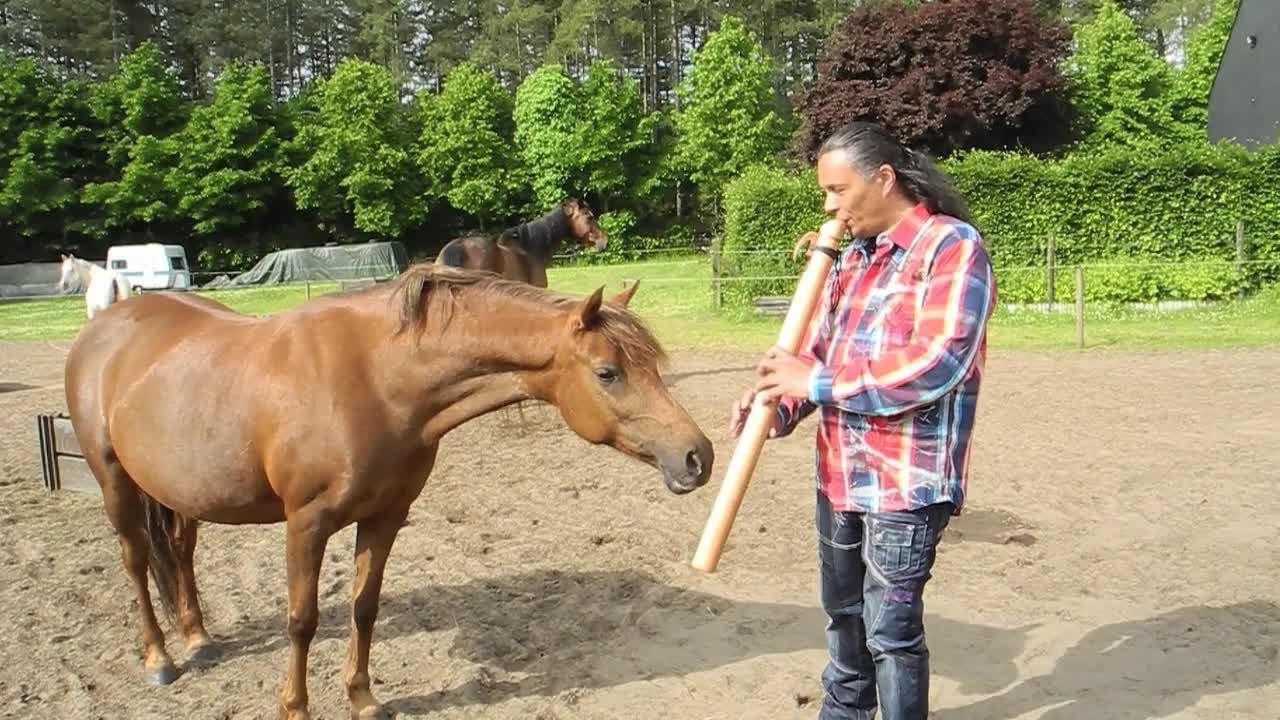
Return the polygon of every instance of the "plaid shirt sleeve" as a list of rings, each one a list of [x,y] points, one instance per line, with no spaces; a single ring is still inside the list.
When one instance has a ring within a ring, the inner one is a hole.
[[[809,400],[814,403],[833,405],[851,413],[892,417],[934,403],[964,379],[980,349],[995,297],[994,279],[988,255],[973,230],[956,229],[961,233],[941,248],[934,262],[924,294],[916,332],[912,342],[904,347],[887,352],[876,358],[858,357],[848,364],[837,366],[815,363],[810,376]]]

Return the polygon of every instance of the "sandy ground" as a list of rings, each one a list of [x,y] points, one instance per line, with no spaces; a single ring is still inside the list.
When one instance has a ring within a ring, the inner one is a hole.
[[[1269,719],[1280,717],[1280,543],[1276,542],[1280,502],[1280,350],[1213,354],[997,354],[991,359],[975,449],[970,511],[953,522],[927,595],[935,718],[947,720]],[[667,493],[656,474],[608,449],[589,447],[548,414],[523,435],[492,415],[454,432],[392,555],[372,657],[376,694],[403,717],[515,719],[814,718],[825,654],[817,602],[810,468],[813,425],[766,448],[718,573],[704,577],[687,566],[732,449],[724,430],[726,409],[750,378],[751,355],[677,355],[668,380],[720,451],[714,482],[682,499]],[[142,683],[133,598],[99,501],[92,496],[45,493],[40,482],[34,415],[63,410],[60,379],[64,342],[0,345],[0,718],[273,718],[286,655],[282,527],[204,526],[196,561],[210,629],[226,650],[215,666],[187,667],[176,632],[169,643],[184,675],[166,689]],[[349,527],[331,542],[321,586],[323,621],[311,655],[311,706],[317,718],[344,719],[348,708],[341,685],[353,532]]]

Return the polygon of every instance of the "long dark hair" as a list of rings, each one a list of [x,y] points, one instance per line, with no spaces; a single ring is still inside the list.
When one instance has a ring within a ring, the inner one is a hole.
[[[841,150],[855,170],[869,178],[881,165],[888,165],[894,169],[898,185],[911,201],[924,203],[932,213],[948,215],[966,223],[971,223],[969,208],[946,175],[940,171],[929,157],[902,144],[879,125],[865,122],[850,122],[839,129],[824,141],[818,151],[818,156]]]

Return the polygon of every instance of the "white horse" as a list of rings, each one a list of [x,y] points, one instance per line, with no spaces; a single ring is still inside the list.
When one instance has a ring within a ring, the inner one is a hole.
[[[85,288],[85,298],[88,319],[92,319],[96,313],[113,303],[126,299],[131,295],[128,283],[121,274],[71,255],[62,255],[61,275],[58,285],[59,292],[66,292],[71,286],[73,277],[77,280],[80,288]]]

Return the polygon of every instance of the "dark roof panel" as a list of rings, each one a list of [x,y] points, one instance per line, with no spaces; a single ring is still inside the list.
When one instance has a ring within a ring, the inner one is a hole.
[[[1280,140],[1280,3],[1275,0],[1240,0],[1239,8],[1210,96],[1208,112],[1208,136],[1210,141],[1231,140],[1251,149]]]

